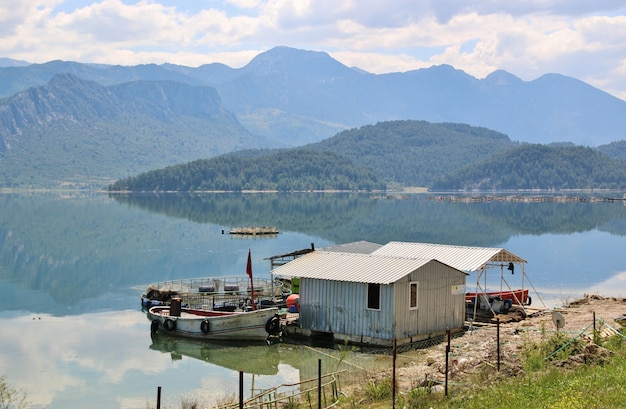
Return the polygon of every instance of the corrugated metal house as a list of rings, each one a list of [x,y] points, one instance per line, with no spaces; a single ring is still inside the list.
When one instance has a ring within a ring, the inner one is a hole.
[[[300,327],[313,333],[331,333],[336,341],[346,340],[354,343],[390,346],[395,339],[398,344],[413,342],[444,334],[446,330],[455,330],[463,328],[465,315],[465,273],[433,259],[429,259],[326,251],[313,251],[273,270],[271,275],[300,277]]]

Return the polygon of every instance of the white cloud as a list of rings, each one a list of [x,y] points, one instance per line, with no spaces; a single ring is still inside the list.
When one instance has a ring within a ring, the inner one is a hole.
[[[210,0],[189,2],[146,0],[130,3],[119,0],[75,0],[69,3],[61,0],[42,0],[37,3],[10,0],[0,5],[0,55],[33,62],[42,62],[57,59],[130,65],[141,63],[164,62],[194,66],[212,62],[220,62],[239,68],[260,52],[278,45],[326,51],[345,64],[377,73],[405,71],[437,64],[449,64],[474,76],[483,77],[496,69],[505,69],[527,81],[546,73],[556,72],[581,79],[626,99],[624,72],[626,49],[626,7],[619,0],[530,0],[515,2],[500,0],[439,0],[435,1],[393,0],[386,2],[375,0]]]
[[[11,351],[11,354],[2,354],[4,368],[12,368],[9,380],[12,386],[25,392],[30,403],[40,407],[48,406],[56,396],[67,390],[83,385],[87,380],[76,376],[68,367],[77,366],[88,372],[102,374],[101,382],[108,384],[118,385],[129,371],[141,371],[147,374],[161,373],[167,370],[167,361],[151,359],[154,355],[145,347],[146,325],[145,315],[132,311],[125,311],[78,316],[71,320],[45,315],[35,317],[27,316],[15,318],[1,328],[4,335],[0,343],[3,351]],[[154,362],[151,366],[145,366],[146,361]],[[119,344],[118,348],[111,348],[112,343]],[[105,355],[115,353],[115,358]],[[76,333],[83,334],[77,338]],[[109,324],[115,322],[115,326]]]

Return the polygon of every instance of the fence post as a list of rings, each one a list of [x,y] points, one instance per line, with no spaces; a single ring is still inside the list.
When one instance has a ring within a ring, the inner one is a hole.
[[[397,347],[397,341],[394,337],[393,343],[392,364],[393,368],[392,369],[392,409],[395,409],[396,397],[396,369]]]
[[[322,374],[321,359],[318,359],[318,409],[321,409],[322,405],[322,395],[321,390],[322,378]]]
[[[596,328],[596,315],[594,310],[593,313],[593,341],[595,344],[599,344],[598,340],[598,336]]]
[[[446,358],[445,359],[445,395],[447,398],[448,394],[448,382],[449,362],[449,358],[451,338],[450,330],[449,329],[446,331],[447,335]]]
[[[244,397],[243,387],[244,373],[243,371],[239,371],[239,409],[243,409],[244,407],[244,402],[243,395]]]
[[[501,356],[500,341],[500,320],[501,319],[497,318],[497,371],[500,371]]]

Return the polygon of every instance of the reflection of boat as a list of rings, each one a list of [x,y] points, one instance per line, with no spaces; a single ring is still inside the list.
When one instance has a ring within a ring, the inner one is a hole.
[[[499,299],[500,301],[511,300],[511,304],[518,305],[530,305],[532,301],[531,297],[529,295],[529,289],[516,289],[518,290],[488,292],[482,293],[483,292],[478,293],[479,295],[479,299],[484,297],[488,299],[488,300]],[[466,301],[471,302],[475,302],[476,297],[476,293],[466,293],[465,297]]]
[[[204,310],[185,308],[180,307],[180,299],[173,298],[170,306],[155,306],[150,308],[147,315],[152,322],[151,327],[153,333],[162,331],[183,337],[216,340],[237,340],[260,341],[267,340],[269,335],[278,336],[281,331],[280,319],[277,314],[277,307],[253,310],[245,312],[235,312]]]
[[[165,334],[153,334],[150,349],[156,350],[166,353],[170,353],[173,359],[180,359],[183,355],[236,371],[242,371],[246,373],[262,375],[273,375],[278,374],[279,354],[276,348],[265,345],[243,344],[234,346],[230,343],[220,343],[216,341],[208,341],[192,340],[172,337]]]
[[[195,278],[157,282],[149,285],[145,292],[140,296],[143,308],[149,308],[153,306],[168,305],[173,296],[182,299],[183,305],[196,309],[231,311],[242,308],[249,303],[254,287],[254,298],[257,308],[271,307],[282,301],[282,282],[255,277],[251,287],[250,279],[247,275],[239,277],[215,277]]]

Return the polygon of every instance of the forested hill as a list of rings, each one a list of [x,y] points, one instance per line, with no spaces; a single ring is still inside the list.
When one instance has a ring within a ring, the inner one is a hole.
[[[550,146],[533,144],[521,146],[479,163],[469,165],[434,180],[432,190],[493,190],[516,189],[626,189],[626,161],[611,158],[591,148],[576,146]]]
[[[614,159],[621,159],[626,160],[626,140],[621,140],[619,141],[612,142],[606,145],[598,146],[598,151]]]
[[[414,186],[430,186],[434,178],[453,171],[467,164],[478,162],[496,154],[519,146],[510,140],[507,135],[489,129],[454,123],[432,123],[425,121],[404,120],[384,122],[341,132],[333,137],[306,147],[318,150],[335,152],[351,159],[356,163],[374,169],[378,175],[387,182],[396,182],[403,185]]]
[[[209,159],[197,160],[189,163],[146,172],[137,176],[117,181],[109,187],[109,191],[231,191],[254,190],[299,191],[322,190],[352,190],[368,191],[385,189],[385,184],[369,169],[355,165],[348,159],[333,153],[299,149],[292,149],[255,157],[243,157],[235,155],[225,155]]]
[[[378,190],[390,186],[417,186],[440,190],[548,189],[626,188],[626,162],[618,157],[609,157],[596,149],[568,144],[540,145],[514,143],[505,135],[488,129],[459,124],[418,121],[391,121],[342,132],[327,140],[301,148],[273,151],[252,149],[148,172],[116,182],[109,189],[117,191],[214,191],[269,190],[287,191],[318,190]]]

